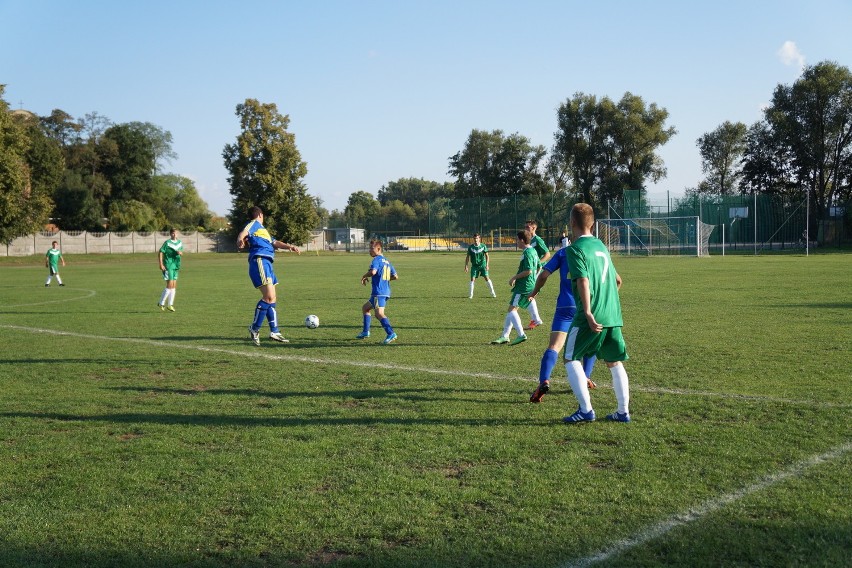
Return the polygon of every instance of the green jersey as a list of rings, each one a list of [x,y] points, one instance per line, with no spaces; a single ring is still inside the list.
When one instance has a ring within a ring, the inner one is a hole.
[[[59,264],[62,257],[61,251],[58,249],[52,248],[47,251],[45,257],[47,258],[49,266],[54,273],[58,270]]]
[[[604,327],[623,327],[622,315],[617,283],[617,273],[613,265],[608,249],[599,239],[590,235],[578,238],[565,250],[571,269],[572,287],[578,308],[571,326],[588,329],[588,323],[584,313],[576,282],[577,278],[587,278],[589,283],[591,311],[596,321]]]
[[[163,256],[163,260],[164,266],[168,269],[180,269],[181,263],[181,257],[179,253],[183,250],[183,243],[178,239],[173,240],[169,239],[164,242],[159,251]]]
[[[469,245],[467,253],[472,267],[477,269],[484,270],[487,264],[486,257],[488,250],[485,244],[480,243],[479,245]]]
[[[513,294],[522,294],[527,295],[531,293],[534,288],[540,263],[537,253],[533,247],[529,246],[524,248],[517,272],[520,273],[529,270],[530,274],[526,278],[521,278],[516,280],[512,290]]]
[[[535,251],[539,259],[542,259],[549,251],[549,250],[543,239],[539,236],[535,235],[532,239],[530,243],[531,246]]]

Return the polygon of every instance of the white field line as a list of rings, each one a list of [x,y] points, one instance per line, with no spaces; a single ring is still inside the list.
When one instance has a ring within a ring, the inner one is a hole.
[[[780,472],[769,474],[749,486],[707,501],[689,510],[675,515],[664,521],[652,526],[629,538],[617,542],[602,552],[564,564],[562,568],[586,568],[596,563],[608,561],[620,554],[659,538],[676,528],[700,519],[752,494],[769,488],[786,480],[799,477],[812,467],[836,460],[852,449],[852,443],[845,443],[822,454],[805,459]]]
[[[11,308],[33,306],[44,305],[56,303],[61,303],[89,298],[96,295],[96,291],[94,290],[78,288],[65,287],[68,291],[73,290],[77,290],[87,292],[87,294],[81,296],[36,302],[19,304],[9,304],[3,306],[6,308]]]
[[[264,359],[274,361],[288,361],[324,365],[358,367],[413,373],[505,381],[517,381],[536,382],[538,377],[502,375],[491,373],[477,373],[452,369],[443,369],[431,367],[420,367],[379,362],[310,357],[290,354],[273,354],[255,351],[246,351],[196,345],[180,344],[143,338],[102,336],[58,330],[20,326],[0,323],[0,327],[18,331],[88,339],[96,341],[111,341],[131,343],[161,347],[176,348],[243,357]],[[744,395],[732,393],[719,393],[657,387],[648,387],[632,384],[631,391],[684,396],[694,396],[782,403],[808,406],[818,408],[848,407],[850,404],[785,399],[776,397]],[[612,388],[607,383],[598,382],[599,388]]]

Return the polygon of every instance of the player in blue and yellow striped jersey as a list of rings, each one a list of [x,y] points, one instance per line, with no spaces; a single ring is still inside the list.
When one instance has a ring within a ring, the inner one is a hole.
[[[371,280],[371,295],[369,301],[362,306],[363,320],[363,328],[361,333],[356,336],[359,340],[370,337],[371,309],[375,311],[375,315],[379,320],[387,335],[383,343],[388,344],[396,340],[397,336],[384,312],[387,302],[391,295],[390,281],[398,279],[398,275],[394,267],[382,254],[382,242],[377,240],[370,240],[370,250],[372,260],[369,268],[361,279],[362,285],[366,286],[368,280]]]
[[[288,250],[300,254],[300,250],[296,246],[279,241],[272,237],[263,225],[264,215],[262,209],[256,206],[249,211],[252,219],[237,236],[237,249],[249,248],[249,275],[254,287],[260,290],[262,297],[256,306],[253,322],[249,327],[250,337],[254,345],[260,345],[259,332],[265,319],[269,321],[270,331],[270,339],[283,343],[290,342],[279,333],[276,306],[276,286],[278,281],[273,269],[274,256],[276,249]]]

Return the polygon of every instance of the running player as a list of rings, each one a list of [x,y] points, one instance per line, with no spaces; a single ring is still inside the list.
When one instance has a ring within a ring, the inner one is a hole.
[[[543,239],[536,234],[537,228],[537,221],[533,220],[527,220],[524,228],[532,234],[530,245],[535,251],[539,259],[540,266],[549,260],[550,256],[549,250]],[[544,323],[540,316],[535,299],[531,297],[528,309],[531,319],[527,329],[532,330]]]
[[[523,326],[518,311],[519,307],[528,308],[530,300],[528,296],[534,288],[537,272],[540,267],[537,254],[530,244],[532,236],[528,230],[517,232],[516,246],[523,250],[517,273],[509,279],[509,285],[513,287],[508,310],[504,322],[503,334],[490,344],[500,344],[509,343],[509,338],[512,328],[516,329],[518,335],[509,345],[516,345],[525,341],[527,337],[524,333]]]
[[[544,286],[549,276],[558,271],[560,284],[553,321],[551,328],[550,342],[541,359],[539,378],[539,385],[530,398],[530,402],[539,403],[550,388],[550,377],[558,359],[558,352],[564,346],[570,325],[576,313],[576,305],[572,290],[572,285],[569,265],[566,254],[566,248],[562,248],[553,255],[540,272],[530,298],[535,298],[539,292]],[[583,367],[589,389],[597,388],[596,384],[590,379],[596,357],[592,356],[583,358]]]

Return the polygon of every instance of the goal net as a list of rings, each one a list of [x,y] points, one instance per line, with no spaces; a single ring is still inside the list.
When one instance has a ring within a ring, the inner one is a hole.
[[[687,255],[704,256],[709,255],[709,238],[715,226],[700,221],[699,216],[689,217],[666,217],[611,219],[598,219],[595,229],[596,236],[604,242],[611,252],[629,255]]]

